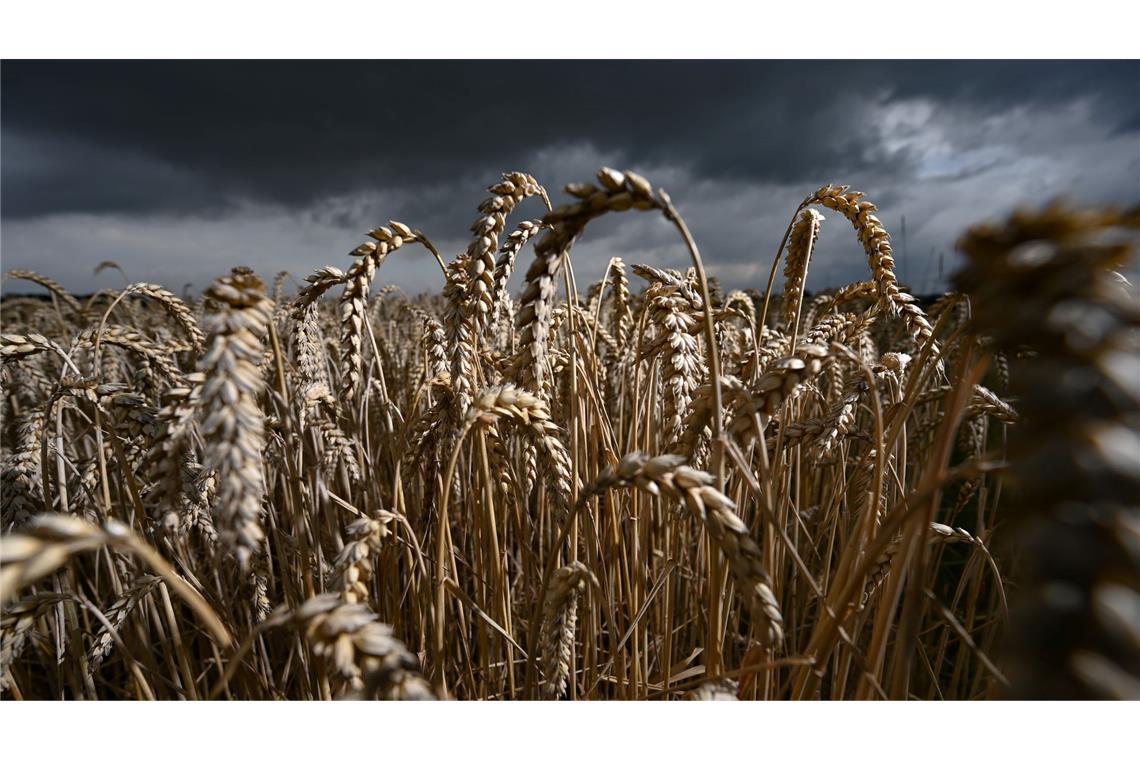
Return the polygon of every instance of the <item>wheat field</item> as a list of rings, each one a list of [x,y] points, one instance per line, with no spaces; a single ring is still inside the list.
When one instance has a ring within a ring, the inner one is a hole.
[[[1,688],[5,699],[450,699],[513,700],[1140,698],[1140,310],[1135,292],[1118,272],[1134,264],[1140,209],[1079,211],[1055,204],[965,232],[954,292],[919,300],[896,277],[889,234],[862,193],[827,184],[794,208],[765,283],[725,293],[707,274],[696,242],[668,195],[640,175],[603,168],[592,182],[566,186],[567,204],[555,207],[533,176],[513,171],[487,190],[466,250],[448,262],[423,231],[396,221],[372,230],[349,258],[311,273],[299,289],[238,266],[190,301],[148,282],[79,298],[34,271],[7,271],[7,278],[36,284],[47,297],[7,296],[2,304]],[[573,247],[593,219],[618,212],[649,213],[674,228],[693,265],[683,272],[611,259],[600,282],[575,281]],[[867,279],[811,296],[807,280],[818,236],[853,233],[867,263]],[[433,256],[441,271],[439,292],[412,297],[383,282],[380,267],[389,256]],[[535,219],[509,220],[525,200]]]

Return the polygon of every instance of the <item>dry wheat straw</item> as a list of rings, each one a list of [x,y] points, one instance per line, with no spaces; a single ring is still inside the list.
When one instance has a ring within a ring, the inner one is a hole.
[[[614,487],[631,486],[656,495],[667,493],[681,498],[694,516],[704,524],[714,542],[728,559],[740,591],[751,608],[760,639],[766,646],[777,647],[783,639],[783,619],[762,559],[762,552],[737,514],[736,504],[713,486],[713,475],[683,465],[684,458],[676,455],[649,456],[636,452],[626,456],[614,467],[606,469],[594,484],[579,497],[580,501]]]

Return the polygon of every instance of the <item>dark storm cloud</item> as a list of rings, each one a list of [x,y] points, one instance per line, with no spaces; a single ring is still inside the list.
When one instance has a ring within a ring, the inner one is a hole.
[[[367,227],[395,217],[422,227],[447,250],[460,251],[483,188],[503,170],[529,170],[550,188],[589,177],[603,161],[640,170],[671,192],[715,271],[730,285],[760,285],[789,213],[807,192],[830,180],[855,184],[875,200],[892,231],[905,217],[917,288],[940,287],[935,263],[965,225],[1028,200],[1065,193],[1082,202],[1140,199],[1140,62],[874,61],[644,61],[6,62],[0,68],[0,210],[3,216],[4,268],[35,268],[77,289],[89,289],[91,268],[102,259],[116,259],[136,277],[179,287],[188,280],[201,285],[239,259],[265,272],[285,268],[298,272],[338,260]],[[673,265],[684,264],[668,226],[641,217],[592,226],[586,243],[595,255],[574,257],[584,275],[610,255]],[[861,278],[865,267],[842,219],[828,222],[809,287]],[[391,261],[385,275],[417,287],[438,287],[431,262]],[[539,215],[538,202],[529,202],[519,215]],[[63,248],[72,256],[44,258],[43,252]]]
[[[869,108],[894,99],[920,97],[978,107],[1067,102],[1078,97],[1092,98],[1102,119],[1120,129],[1136,129],[1139,76],[1135,63],[1089,62],[514,62],[178,62],[6,62],[0,72],[4,135],[3,214],[11,218],[66,211],[208,211],[242,199],[302,206],[322,197],[377,187],[403,187],[492,174],[542,147],[569,141],[622,152],[630,161],[685,166],[698,176],[788,182],[851,174],[870,167],[902,174],[909,168],[907,153],[886,154],[867,122]]]

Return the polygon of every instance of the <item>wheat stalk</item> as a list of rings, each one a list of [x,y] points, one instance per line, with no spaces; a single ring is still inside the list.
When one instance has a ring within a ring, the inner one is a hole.
[[[85,311],[79,301],[57,282],[52,279],[29,270],[11,270],[5,274],[6,279],[21,279],[30,281],[47,289],[53,296],[66,304],[76,314],[81,314]]]
[[[272,302],[266,297],[264,282],[251,272],[236,272],[215,282],[205,293],[219,305],[204,320],[206,348],[196,367],[205,377],[194,411],[205,442],[202,466],[216,474],[217,490],[213,511],[219,539],[243,569],[247,569],[253,555],[259,552],[265,537],[262,526],[262,500],[265,488],[262,471],[262,453],[265,446],[263,413],[259,400],[265,385],[261,370],[262,345],[272,313]]]
[[[542,692],[545,699],[557,699],[565,693],[574,657],[574,639],[577,622],[578,597],[589,582],[598,585],[597,577],[582,563],[576,561],[558,569],[551,580],[546,594],[544,615],[547,631],[543,638],[543,655],[544,677]]]
[[[622,173],[605,167],[597,175],[600,187],[589,185],[568,185],[565,191],[580,200],[576,203],[556,208],[543,218],[543,224],[549,227],[535,245],[535,259],[527,272],[525,289],[520,301],[516,324],[519,335],[519,355],[514,372],[516,383],[532,392],[543,387],[548,339],[557,286],[555,280],[561,266],[561,260],[576,237],[580,235],[589,221],[610,211],[662,209],[663,205],[653,193],[651,185],[641,176],[631,172]]]
[[[711,538],[728,560],[741,592],[745,597],[753,613],[761,642],[768,647],[777,647],[783,639],[783,619],[762,559],[762,552],[737,514],[736,504],[713,486],[714,476],[684,465],[684,458],[677,455],[648,456],[640,453],[626,455],[615,467],[608,467],[591,486],[580,495],[579,502],[614,487],[634,487],[658,496],[664,492],[681,498],[694,516],[703,523]]]
[[[290,625],[302,630],[314,653],[328,662],[352,690],[363,696],[402,700],[428,700],[436,698],[418,672],[417,660],[394,635],[391,627],[378,621],[375,614],[361,604],[345,604],[335,593],[313,596],[297,609],[278,612],[266,620],[267,625]]]
[[[529,241],[543,230],[542,219],[522,221],[503,243],[493,271],[493,285],[491,291],[493,307],[492,321],[497,321],[506,308],[508,299],[507,284],[513,272],[517,255]]]
[[[534,445],[542,448],[547,454],[559,503],[564,511],[568,505],[571,492],[571,460],[559,436],[559,429],[550,419],[547,404],[536,395],[510,385],[490,389],[478,395],[467,412],[468,423],[490,424],[500,419],[511,420],[522,427],[529,435]]]
[[[147,283],[135,283],[128,286],[120,295],[139,295],[158,303],[171,318],[189,337],[195,353],[200,352],[204,341],[204,337],[193,314],[183,300],[179,298],[174,294],[158,285]]]
[[[1081,213],[1056,205],[1037,212],[1017,212],[1002,225],[974,227],[959,243],[968,263],[954,281],[970,298],[973,312],[970,329],[989,338],[991,350],[1030,350],[1018,373],[1011,372],[1011,389],[1019,399],[1018,422],[1009,435],[1018,495],[1011,512],[1018,522],[1021,540],[1031,551],[1013,632],[1013,695],[1042,698],[1140,698],[1140,619],[1134,614],[1140,598],[1140,557],[1136,526],[1140,517],[1140,473],[1130,452],[1136,451],[1140,396],[1118,368],[1137,362],[1140,309],[1110,273],[1134,259],[1140,224],[1140,209]],[[985,392],[980,401],[991,410],[995,399]]]
[[[811,254],[817,240],[823,216],[812,209],[804,209],[799,215],[793,225],[787,244],[787,254],[785,259],[784,288],[782,303],[782,319],[785,325],[790,326],[793,343],[798,332],[805,283]]]
[[[189,604],[220,646],[229,646],[231,639],[225,627],[202,597],[148,544],[122,523],[110,519],[100,527],[78,518],[50,513],[36,518],[28,532],[0,537],[0,605],[4,605],[19,591],[38,580],[55,572],[77,554],[108,547],[135,554],[143,561]]]
[[[507,217],[522,200],[535,195],[540,196],[549,210],[550,206],[545,189],[530,175],[520,172],[511,172],[503,175],[500,182],[487,189],[491,195],[479,206],[480,215],[471,226],[474,237],[463,257],[467,266],[466,281],[470,283],[464,310],[469,313],[476,334],[488,324],[498,300],[496,295],[502,292],[496,281],[505,282],[513,265],[505,263],[505,271],[499,272],[494,257]],[[513,236],[504,252],[512,263],[517,250],[538,230],[520,227],[518,237]],[[502,275],[501,280],[495,276],[497,272]],[[510,247],[514,247],[514,253],[509,253]]]
[[[380,226],[367,234],[374,239],[362,244],[352,251],[352,255],[358,257],[345,275],[345,286],[339,301],[341,330],[340,339],[342,354],[341,359],[345,365],[344,374],[349,392],[354,395],[360,391],[363,385],[363,367],[362,344],[368,295],[371,284],[376,272],[388,255],[406,243],[419,242],[433,252],[434,248],[421,232],[413,230],[400,222],[390,221],[388,226]],[[326,273],[310,286],[314,292],[331,278],[331,273]],[[314,296],[308,291],[303,298],[307,301]]]
[[[863,199],[863,193],[852,191],[846,186],[827,185],[809,195],[801,204],[800,209],[813,205],[819,205],[839,212],[851,222],[865,251],[880,305],[891,314],[900,314],[918,348],[923,348],[928,345],[937,354],[937,345],[934,340],[932,327],[923,311],[914,301],[914,297],[901,291],[894,270],[894,260],[888,233],[874,213],[877,209],[875,205]]]

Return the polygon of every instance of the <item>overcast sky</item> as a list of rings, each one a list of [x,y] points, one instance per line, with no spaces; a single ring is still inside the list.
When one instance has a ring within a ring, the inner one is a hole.
[[[423,229],[449,258],[465,248],[476,207],[500,172],[518,169],[534,174],[559,204],[566,182],[589,180],[600,165],[634,169],[668,191],[696,237],[709,269],[727,286],[761,288],[788,217],[805,194],[830,181],[864,189],[905,257],[898,270],[917,292],[939,291],[938,258],[944,252],[947,275],[954,267],[953,243],[964,227],[1023,203],[1038,204],[1059,196],[1081,203],[1140,201],[1140,62],[562,62],[366,61],[320,62],[4,62],[0,69],[0,241],[3,269],[32,268],[81,293],[123,283],[115,271],[92,275],[101,260],[117,260],[131,280],[200,288],[235,264],[248,264],[268,278],[283,268],[298,278],[327,263],[343,267],[367,230],[392,218]],[[660,266],[685,266],[686,254],[671,227],[659,217],[621,213],[591,226],[572,254],[579,283],[599,275],[610,255]],[[866,262],[845,219],[827,211],[819,249],[809,272],[809,290],[866,278]],[[388,259],[378,278],[414,292],[441,287],[440,273],[425,254],[413,248]],[[511,221],[541,216],[540,203],[528,200]]]

